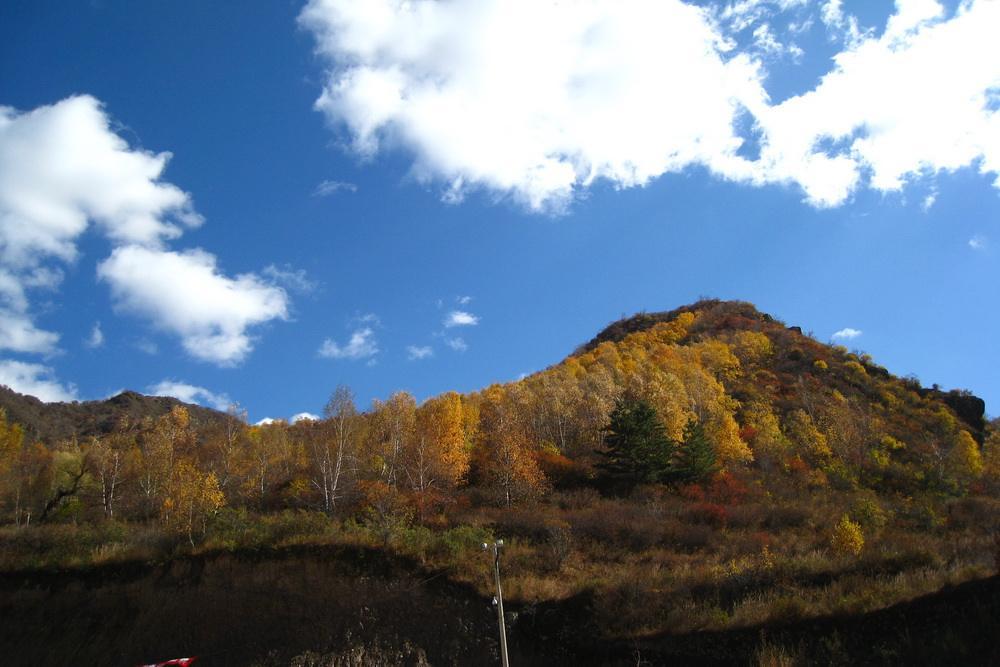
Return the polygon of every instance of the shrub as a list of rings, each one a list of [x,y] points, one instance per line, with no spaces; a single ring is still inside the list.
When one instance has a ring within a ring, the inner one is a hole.
[[[413,525],[399,529],[396,537],[398,550],[403,553],[419,559],[421,562],[425,562],[430,548],[432,544],[434,536],[431,530],[424,526],[418,525]]]
[[[831,539],[831,546],[835,553],[857,557],[859,556],[864,546],[864,539],[861,525],[851,520],[849,515],[843,515],[833,532]]]
[[[576,510],[585,509],[594,506],[600,499],[600,495],[595,489],[587,487],[553,493],[552,499],[562,510]]]
[[[692,523],[709,525],[717,527],[724,527],[728,521],[728,514],[725,506],[717,503],[701,502],[694,505],[688,510],[686,518]]]
[[[869,497],[862,497],[855,502],[850,512],[850,517],[866,529],[873,530],[882,529],[888,521],[888,516],[876,499]]]
[[[445,554],[452,559],[459,557],[468,552],[481,549],[481,544],[493,542],[493,534],[485,528],[464,525],[447,530],[440,535],[438,542]]]
[[[554,520],[547,522],[546,527],[547,536],[546,543],[546,550],[554,569],[560,569],[566,560],[572,552],[574,542],[572,532],[569,524],[564,521]]]

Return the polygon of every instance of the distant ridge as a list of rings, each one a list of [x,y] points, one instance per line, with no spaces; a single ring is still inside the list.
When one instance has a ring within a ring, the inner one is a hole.
[[[125,416],[137,421],[147,417],[155,418],[167,413],[176,406],[186,407],[194,423],[207,424],[221,419],[225,416],[217,411],[197,405],[185,403],[173,397],[149,396],[128,390],[105,400],[60,403],[45,403],[33,396],[20,394],[5,386],[0,386],[0,408],[6,410],[8,420],[24,426],[28,441],[39,440],[51,444],[76,437],[82,439],[87,437],[104,435],[112,431],[120,417]]]

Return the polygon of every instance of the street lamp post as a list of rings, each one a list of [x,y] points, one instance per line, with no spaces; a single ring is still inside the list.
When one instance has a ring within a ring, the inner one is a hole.
[[[481,544],[484,551],[492,550],[494,558],[493,561],[493,568],[496,590],[496,594],[493,602],[497,609],[500,638],[500,648],[502,667],[509,667],[507,648],[501,583],[500,574],[500,551],[504,545],[503,540],[497,540],[492,545],[485,543]]]

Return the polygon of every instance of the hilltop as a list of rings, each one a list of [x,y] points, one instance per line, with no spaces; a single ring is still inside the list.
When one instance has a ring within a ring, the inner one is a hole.
[[[814,360],[833,356],[842,361],[849,361],[851,357],[845,347],[823,344],[812,337],[804,334],[799,326],[788,326],[771,315],[758,311],[754,305],[746,302],[705,299],[668,311],[652,313],[641,313],[615,321],[607,326],[590,341],[578,349],[573,356],[579,356],[592,351],[603,343],[621,343],[631,334],[643,332],[662,324],[673,322],[684,314],[697,315],[695,322],[690,328],[685,342],[712,337],[728,339],[740,331],[765,332],[776,347],[778,355],[771,357],[773,366],[779,366],[782,357],[789,361],[801,361],[804,349],[811,351]],[[985,402],[966,389],[941,390],[936,384],[931,387],[924,387],[914,378],[895,378],[868,355],[854,355],[867,371],[883,379],[899,382],[922,398],[941,401],[948,405],[981,442],[985,423]],[[803,371],[802,365],[786,364],[781,367],[772,369],[787,372]],[[838,382],[838,387],[851,386],[850,382]]]

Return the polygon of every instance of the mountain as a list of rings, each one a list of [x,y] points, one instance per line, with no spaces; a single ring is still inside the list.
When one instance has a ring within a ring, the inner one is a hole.
[[[0,523],[0,563],[15,602],[2,617],[33,619],[38,609],[80,611],[76,585],[54,586],[44,600],[22,572],[47,578],[72,566],[88,581],[115,581],[149,594],[99,638],[83,626],[53,638],[16,631],[0,637],[0,648],[73,656],[83,642],[104,653],[120,647],[120,636],[148,638],[131,620],[153,618],[171,655],[179,647],[206,654],[219,633],[197,643],[182,622],[199,585],[226,593],[213,613],[254,617],[258,627],[291,629],[257,638],[252,652],[340,650],[333,645],[363,627],[374,646],[423,646],[434,663],[454,663],[431,647],[467,646],[470,625],[464,620],[449,631],[398,615],[398,593],[431,583],[420,603],[451,599],[491,629],[492,563],[480,546],[501,539],[513,656],[534,656],[524,633],[534,634],[541,657],[563,642],[596,663],[591,640],[658,663],[673,657],[697,664],[850,664],[880,655],[893,664],[933,654],[941,663],[987,664],[988,638],[1000,631],[992,607],[952,617],[931,600],[991,599],[996,589],[997,519],[1000,515],[1000,420],[984,423],[984,401],[964,390],[947,391],[894,375],[863,353],[824,343],[745,302],[704,300],[666,312],[643,313],[614,322],[559,363],[522,379],[467,394],[450,392],[422,401],[402,390],[357,412],[348,390],[339,387],[326,420],[251,426],[233,418],[215,427],[222,414],[189,405],[190,422],[175,415],[77,447],[59,446],[60,438],[108,432],[118,415],[155,416],[180,403],[127,392],[106,401],[52,405],[0,391],[0,407],[48,446],[22,442],[17,429],[0,430]],[[334,591],[334,599],[372,601],[351,626],[336,627],[327,639],[315,636],[315,617],[288,623],[260,600],[260,591],[281,592],[294,569],[294,607],[315,616],[298,591]],[[176,616],[164,616],[163,573],[138,561],[169,564]],[[312,566],[344,553],[358,568],[335,567],[333,580]],[[98,606],[121,596],[117,584],[84,591]],[[387,598],[372,587],[377,576],[386,579]],[[962,594],[944,588],[966,582]]]
[[[81,439],[110,433],[119,419],[125,415],[135,422],[147,417],[155,418],[170,412],[173,407],[180,406],[187,408],[192,421],[196,427],[203,426],[219,421],[225,417],[222,413],[200,406],[183,402],[171,397],[147,396],[128,390],[105,400],[94,401],[45,403],[34,397],[18,393],[5,386],[0,386],[0,409],[5,410],[8,421],[20,424],[25,430],[26,440],[30,442],[38,440],[53,445],[58,442],[76,437]]]
[[[769,314],[758,311],[754,305],[746,302],[704,299],[695,303],[682,306],[670,311],[650,313],[643,312],[611,323],[588,342],[576,350],[573,356],[578,357],[592,351],[603,343],[621,344],[630,334],[647,331],[659,325],[674,322],[685,313],[697,318],[689,330],[686,342],[711,338],[720,338],[731,342],[732,336],[739,331],[754,331],[768,335],[777,353],[770,362],[772,369],[790,379],[789,374],[811,372],[800,363],[807,355],[816,360],[831,356],[844,363],[857,356],[865,371],[884,381],[904,386],[921,397],[933,401],[941,401],[951,408],[981,445],[985,427],[985,401],[966,390],[943,391],[936,384],[929,388],[924,387],[914,378],[897,378],[873,361],[869,355],[852,355],[842,346],[826,345],[803,333],[800,326],[788,326]],[[858,387],[845,374],[835,369],[826,376],[826,381],[842,387]]]
[[[501,388],[520,409],[525,438],[568,458],[590,478],[601,465],[606,423],[619,396],[626,395],[652,406],[670,439],[680,444],[689,423],[702,426],[723,469],[742,470],[769,489],[786,483],[790,475],[808,487],[867,488],[882,493],[959,493],[980,473],[987,432],[984,401],[965,390],[944,391],[935,385],[925,388],[916,377],[896,377],[866,354],[820,341],[745,302],[707,299],[666,312],[638,314],[612,323],[559,364]],[[488,389],[477,396],[480,402],[492,403]]]

